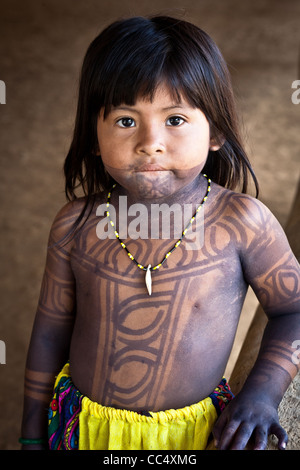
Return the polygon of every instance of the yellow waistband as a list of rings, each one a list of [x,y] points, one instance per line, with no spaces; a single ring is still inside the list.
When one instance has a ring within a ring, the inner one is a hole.
[[[198,415],[207,412],[210,407],[214,408],[211,399],[207,398],[198,403],[178,409],[171,409],[164,411],[154,412],[150,412],[151,416],[146,416],[133,411],[103,406],[97,403],[92,401],[85,396],[82,401],[82,411],[98,419],[105,419],[109,421],[118,420],[126,421],[132,423],[165,423],[174,421],[191,419],[191,420],[195,420]]]

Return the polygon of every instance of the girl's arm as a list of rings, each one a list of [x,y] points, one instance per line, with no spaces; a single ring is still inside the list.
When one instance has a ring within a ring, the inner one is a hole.
[[[70,262],[70,254],[72,247],[72,242],[62,246],[57,244],[69,230],[74,218],[73,204],[67,204],[60,212],[55,219],[50,234],[45,270],[42,283],[39,301],[31,338],[26,365],[24,395],[24,405],[21,435],[23,439],[45,440],[45,444],[23,445],[23,449],[38,449],[47,448],[47,417],[49,404],[52,397],[53,388],[55,377],[69,357],[69,350],[75,315],[75,284]]]
[[[251,446],[255,449],[265,449],[269,434],[275,434],[278,439],[278,447],[284,449],[287,442],[287,434],[278,422],[277,408],[287,388],[299,370],[299,361],[295,361],[295,341],[300,341],[300,272],[299,265],[290,248],[284,232],[277,221],[267,208],[257,201],[242,195],[235,207],[238,214],[235,224],[236,228],[239,224],[243,225],[241,241],[241,259],[245,278],[253,288],[268,318],[268,322],[263,337],[259,354],[255,364],[241,391],[222,413],[214,428],[214,435],[217,445],[221,449],[244,449],[250,439]]]

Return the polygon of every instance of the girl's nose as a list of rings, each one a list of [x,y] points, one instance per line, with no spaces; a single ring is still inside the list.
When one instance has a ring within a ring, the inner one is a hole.
[[[165,147],[162,132],[159,131],[156,126],[144,126],[140,131],[138,135],[138,141],[136,146],[136,150],[138,154],[148,156],[156,155],[165,152]]]

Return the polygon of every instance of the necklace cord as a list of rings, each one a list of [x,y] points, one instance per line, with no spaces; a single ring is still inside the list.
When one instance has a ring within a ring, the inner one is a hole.
[[[149,266],[144,266],[137,261],[129,251],[124,242],[120,239],[118,231],[115,228],[115,223],[111,220],[109,212],[110,200],[112,191],[116,186],[116,182],[108,193],[106,205],[107,210],[106,211],[106,215],[110,223],[114,230],[114,234],[120,243],[121,247],[126,251],[129,258],[136,263],[136,264],[141,270],[148,271],[146,270],[154,271],[160,268],[162,265],[168,258],[175,249],[179,246],[186,234],[189,228],[194,221],[198,213],[204,204],[208,197],[209,193],[211,189],[211,179],[206,176],[208,175],[204,174],[202,175],[206,177],[208,185],[207,188],[206,193],[201,203],[196,210],[185,229],[183,231],[181,236],[170,251],[168,251],[160,263],[155,266],[149,268]]]

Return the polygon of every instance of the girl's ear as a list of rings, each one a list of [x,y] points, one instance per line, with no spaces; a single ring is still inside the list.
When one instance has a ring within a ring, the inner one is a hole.
[[[223,145],[224,144],[226,139],[221,135],[217,137],[211,137],[210,142],[209,150],[212,151],[216,151],[220,149]]]

